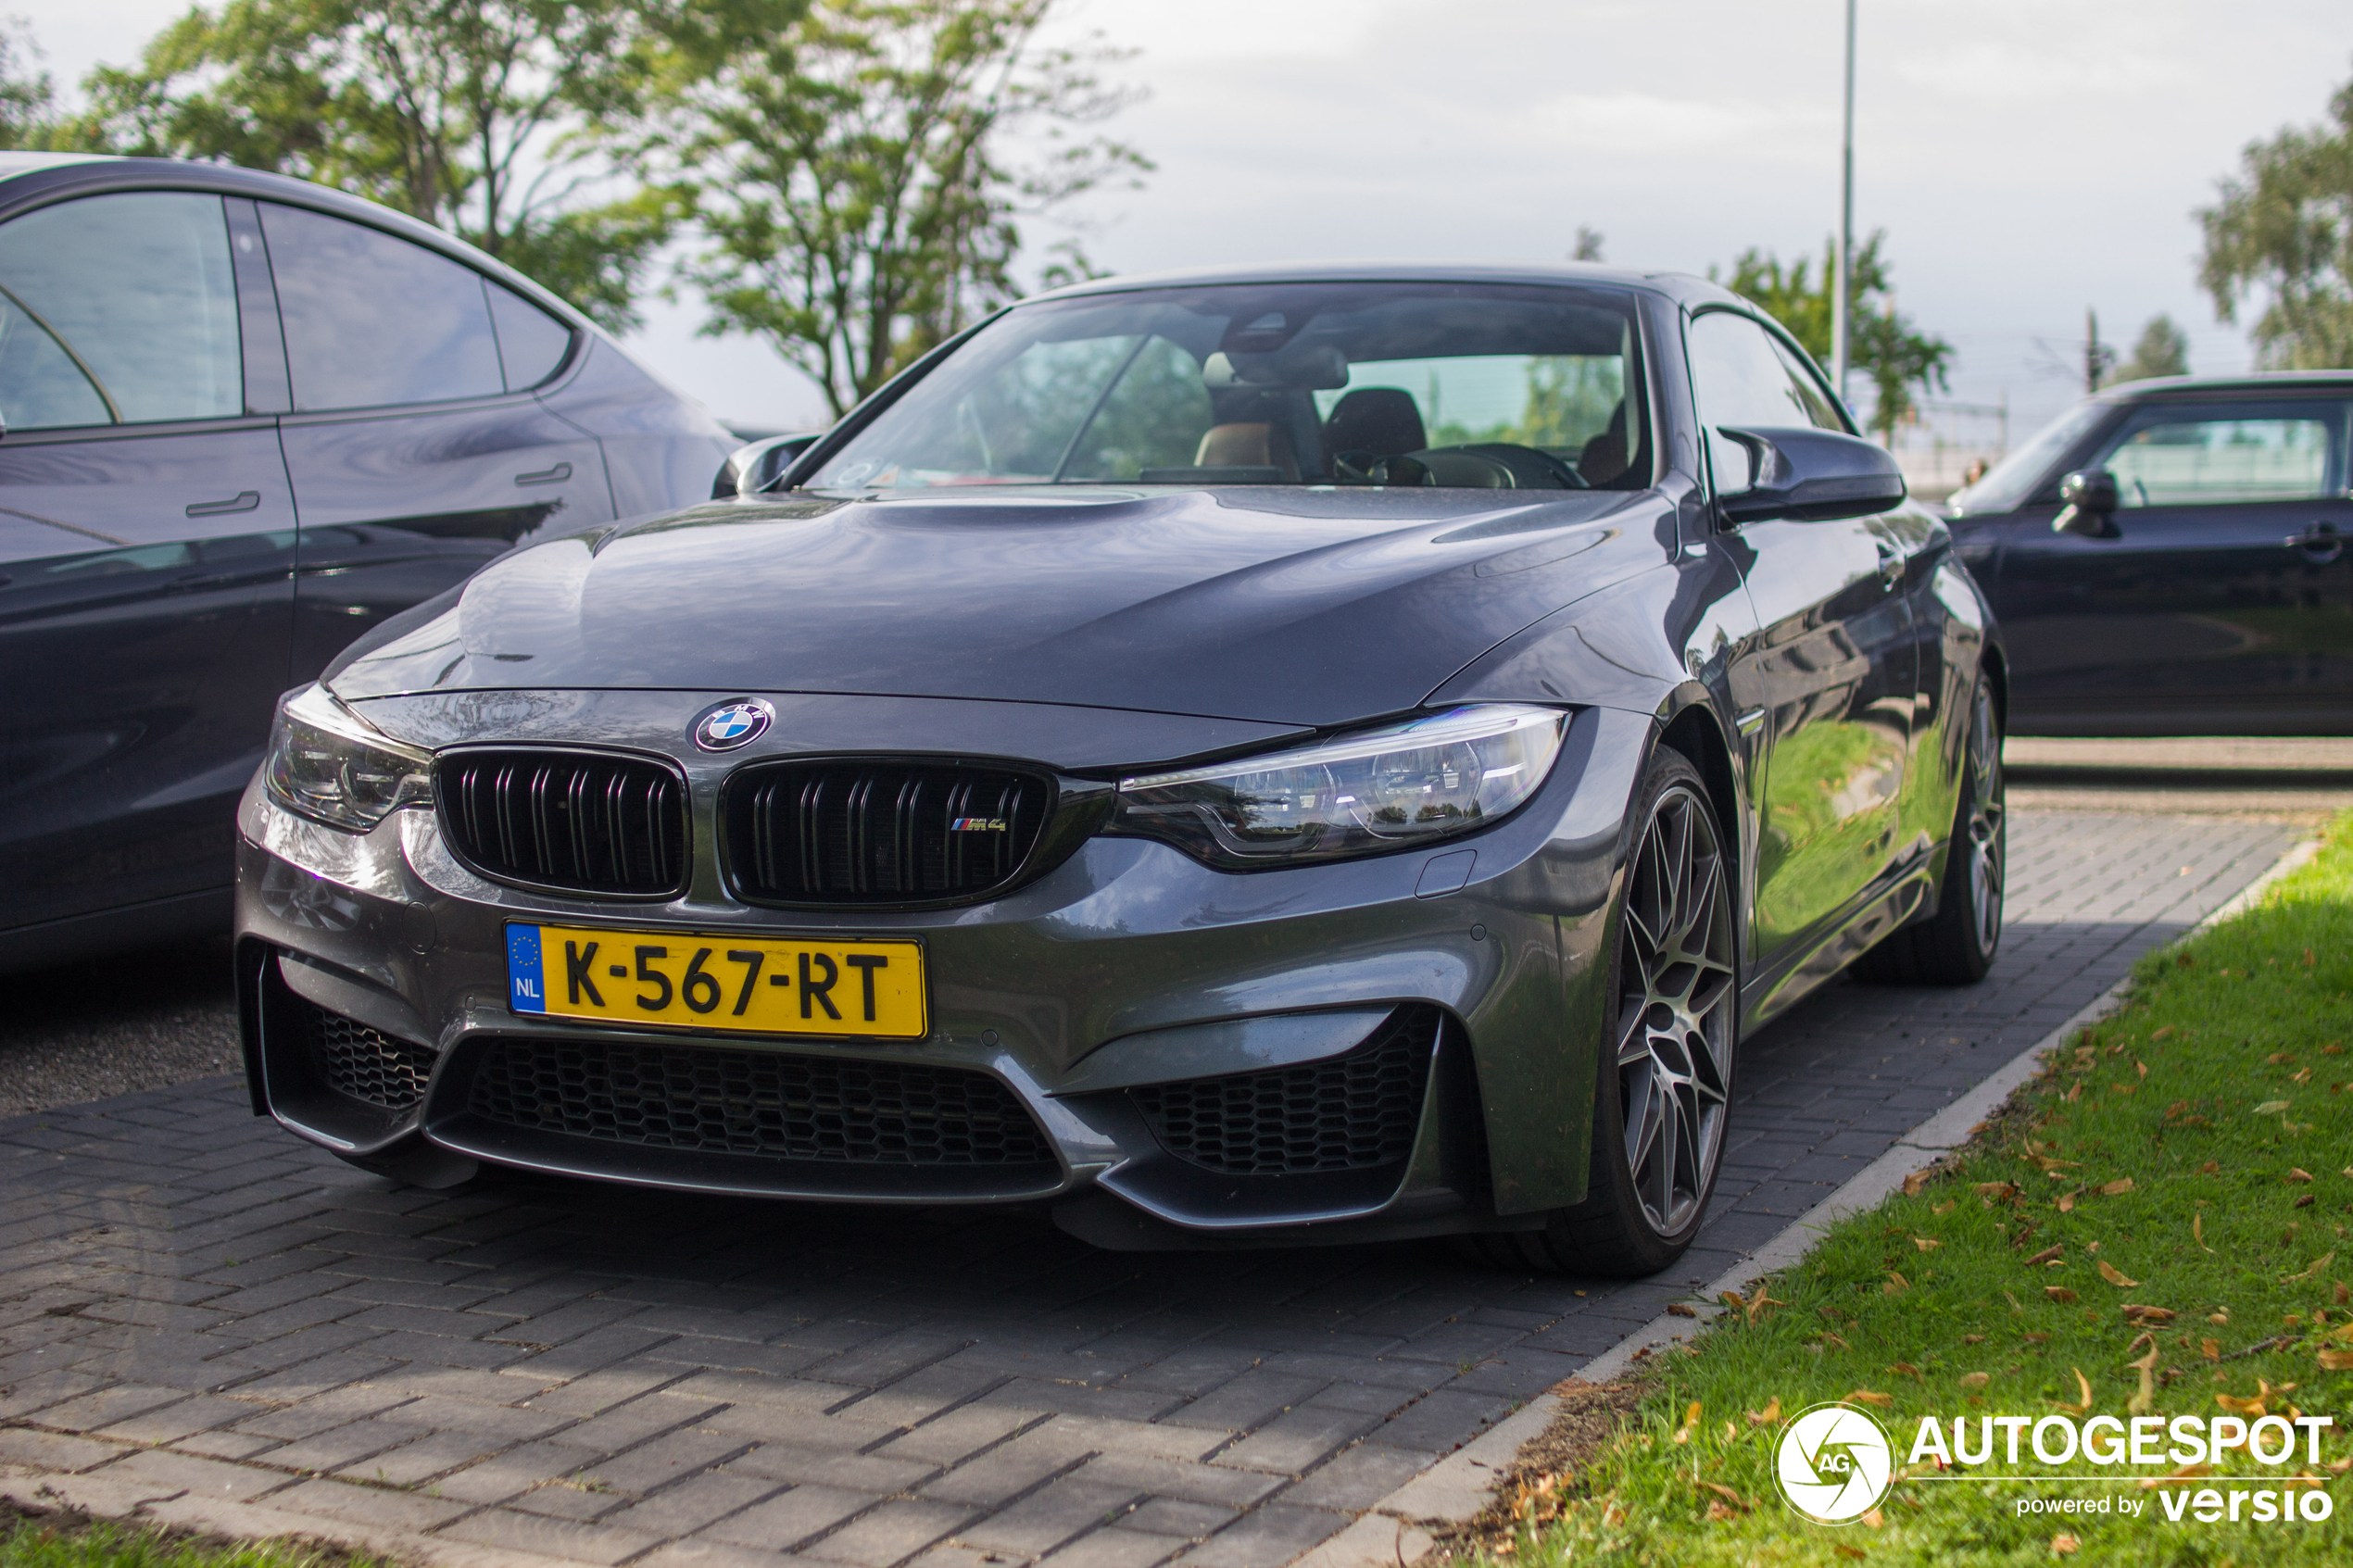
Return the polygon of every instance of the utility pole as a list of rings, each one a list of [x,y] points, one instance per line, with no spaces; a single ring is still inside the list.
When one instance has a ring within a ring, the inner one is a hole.
[[[2104,345],[2099,340],[2095,310],[2087,307],[2083,370],[2086,395],[2097,392],[2105,376],[2116,362],[2116,352],[2112,346]]]
[[[1841,207],[1834,271],[1831,324],[1831,376],[1841,402],[1847,401],[1851,335],[1849,317],[1853,230],[1854,131],[1856,21],[1856,0],[1846,0],[1842,158]]]

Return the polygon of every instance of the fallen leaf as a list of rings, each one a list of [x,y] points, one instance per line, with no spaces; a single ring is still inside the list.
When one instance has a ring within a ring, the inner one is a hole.
[[[1759,1282],[1754,1295],[1746,1300],[1738,1304],[1744,1312],[1747,1323],[1753,1326],[1758,1323],[1764,1309],[1771,1305],[1787,1304],[1768,1296],[1769,1280]]]
[[[2097,1264],[2097,1271],[2108,1283],[2119,1287],[2136,1287],[2140,1282],[2125,1275],[2106,1260],[2100,1260]]]
[[[2257,1105],[2251,1114],[2267,1115],[2284,1112],[2290,1109],[2292,1102],[2287,1100],[2271,1100]]]
[[[2219,1161],[2210,1160],[2201,1167],[2200,1173],[2208,1174],[2214,1174],[2219,1173]]]
[[[2172,1321],[2176,1314],[2173,1311],[2151,1305],[2127,1304],[2121,1308],[2122,1315],[2130,1322],[2137,1323],[2164,1323]]]
[[[2162,1477],[2145,1478],[2138,1483],[2142,1489],[2151,1489],[2169,1485],[2188,1485],[2195,1480],[2213,1474],[2211,1466],[2203,1462],[2185,1465]]]
[[[1942,1215],[1950,1211],[1957,1205],[1956,1200],[1948,1199],[1944,1203],[1931,1209],[1931,1213],[1935,1215]]]
[[[1921,1374],[1919,1368],[1906,1361],[1899,1361],[1888,1367],[1887,1371],[1894,1374],[1904,1375],[1919,1378]]]
[[[2082,1092],[2082,1083],[2079,1081],[2071,1087],[2064,1098],[2070,1103],[2079,1102]]]
[[[1911,1238],[1917,1249],[1921,1252],[1932,1251],[1941,1246],[1941,1241],[1934,1238],[1916,1236]]]
[[[2159,1353],[2152,1339],[2145,1356],[2125,1364],[2139,1374],[2137,1391],[2128,1402],[2128,1412],[2134,1416],[2145,1415],[2153,1411],[2155,1391],[2154,1375]],[[2143,1339],[2150,1339],[2145,1334]]]
[[[1891,1272],[1882,1285],[1881,1288],[1884,1295],[1892,1297],[1901,1294],[1909,1289],[1909,1284],[1900,1273]]]
[[[2309,968],[2316,966],[2316,957],[2314,949],[2309,947],[2304,950],[2303,959],[2304,966]]]
[[[1986,1387],[1990,1383],[1990,1374],[1983,1372],[1977,1372],[1965,1374],[1958,1380],[1961,1387],[1973,1389]]]
[[[2175,1033],[2175,1026],[2170,1024],[2161,1027],[2153,1033],[2150,1037],[2152,1041],[2163,1040]]]
[[[1700,1402],[1694,1401],[1688,1406],[1682,1424],[1672,1436],[1672,1441],[1679,1445],[1687,1444],[1701,1416],[1703,1408]]]
[[[1853,1348],[1844,1339],[1833,1331],[1824,1330],[1820,1337],[1827,1343],[1835,1344],[1840,1349],[1850,1349]]]
[[[2063,1303],[2072,1303],[2078,1299],[2076,1293],[2070,1287],[2056,1286],[2044,1287],[2046,1297],[2052,1300]]]
[[[2126,1176],[2109,1182],[2101,1185],[2098,1190],[2102,1195],[2112,1197],[2131,1192],[2134,1189],[2133,1178]]]
[[[1980,1197],[1991,1199],[2005,1199],[2013,1196],[2020,1190],[2015,1184],[2005,1181],[1975,1184],[1974,1192]],[[2347,1175],[2353,1175],[2353,1167],[2348,1167]]]
[[[1863,1523],[1872,1529],[1882,1528],[1884,1522],[1883,1515],[1879,1509],[1874,1508],[1867,1511],[1860,1516]]]
[[[1839,1556],[1854,1561],[1864,1561],[1868,1554],[1861,1549],[1842,1543],[1833,1543],[1833,1549]]]
[[[2316,1277],[2333,1261],[2334,1254],[2333,1250],[2318,1259],[2305,1270],[2296,1273],[2281,1276],[2281,1284]]]
[[[1746,1412],[1746,1419],[1751,1426],[1761,1426],[1772,1424],[1780,1419],[1780,1402],[1776,1395],[1762,1411],[1754,1411]]]
[[[1705,1519],[1710,1522],[1722,1522],[1739,1517],[1739,1511],[1719,1500],[1711,1500],[1705,1512]]]
[[[1922,1170],[1912,1173],[1905,1177],[1902,1184],[1904,1194],[1908,1197],[1916,1196],[1925,1187],[1931,1178],[1928,1171]]]
[[[2093,1397],[2090,1383],[2079,1368],[2070,1368],[2078,1382],[2081,1397],[2079,1401],[2071,1404],[2059,1401],[2045,1401],[2056,1409],[2073,1411],[2079,1414],[2088,1414],[2093,1406]]]
[[[2003,1293],[2015,1311],[2021,1312],[2025,1311],[2022,1304],[2015,1295],[2007,1289],[2004,1289]]]
[[[2051,1335],[2045,1332],[2027,1331],[2021,1336],[2030,1343],[2046,1343],[2051,1338]]]
[[[2145,1063],[2135,1059],[2134,1065],[2141,1079],[2145,1080],[2148,1071]]]
[[[2334,1287],[2334,1300],[2339,1305],[2353,1304],[2353,1288],[2349,1288],[2345,1281],[2336,1281]]]
[[[2285,1179],[2291,1182],[2311,1183],[2316,1179],[2309,1173],[2299,1168],[2291,1168]]]
[[[2207,1360],[2220,1361],[2220,1347],[2218,1341],[2210,1337],[2203,1337],[2200,1341],[2201,1353]]]
[[[1665,1310],[1668,1314],[1680,1317],[1695,1319],[1698,1315],[1696,1309],[1690,1305],[1682,1302],[1669,1302]]]
[[[2328,1371],[2345,1371],[2353,1370],[2353,1350],[2322,1348],[2318,1351],[2318,1358],[2322,1366]]]
[[[2193,1225],[2194,1238],[2200,1247],[2210,1253],[2213,1249],[2204,1243],[2202,1229],[2202,1213],[2194,1213]]]
[[[1894,1403],[1894,1397],[1890,1394],[1857,1387],[1845,1396],[1846,1400],[1864,1402],[1879,1408],[1886,1408]]]
[[[2071,1212],[2082,1189],[2078,1189],[2061,1196],[2057,1201],[2057,1210],[2063,1213]]]
[[[1715,1493],[1726,1500],[1735,1509],[1745,1509],[1748,1505],[1737,1491],[1721,1484],[1700,1479],[1695,1484],[1705,1490]]]
[[[2056,1244],[2025,1260],[2025,1265],[2031,1268],[2059,1260],[2063,1257],[2063,1244]]]
[[[2067,1555],[2075,1553],[2080,1548],[2080,1541],[2076,1536],[2063,1532],[2054,1536],[2051,1542],[2051,1549],[2054,1555]]]

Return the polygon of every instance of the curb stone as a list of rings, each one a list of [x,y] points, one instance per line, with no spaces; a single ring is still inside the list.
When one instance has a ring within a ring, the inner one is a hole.
[[[1663,1313],[1574,1374],[1588,1383],[1604,1384],[1623,1374],[1638,1357],[1680,1340],[1724,1311],[1719,1296],[1799,1262],[1827,1227],[1881,1202],[1906,1180],[1966,1144],[1977,1127],[2040,1069],[2044,1055],[2121,1005],[2130,985],[2129,975],[2019,1054],[1969,1092],[1906,1134],[1889,1150],[1699,1292],[1692,1317]],[[1394,1488],[1347,1529],[1296,1560],[1290,1568],[1405,1568],[1429,1550],[1434,1539],[1420,1524],[1467,1524],[1488,1505],[1494,1485],[1513,1463],[1521,1447],[1548,1429],[1562,1402],[1558,1395],[1545,1393],[1473,1441]],[[2184,933],[2183,940],[2251,909],[2275,884],[2310,861],[2322,846],[2318,837],[2296,842],[2272,867]]]

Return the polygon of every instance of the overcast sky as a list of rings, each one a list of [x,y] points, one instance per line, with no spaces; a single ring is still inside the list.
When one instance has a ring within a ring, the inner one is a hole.
[[[1818,249],[1836,223],[1842,0],[1066,0],[1066,29],[1097,30],[1139,52],[1120,71],[1151,95],[1114,127],[1159,164],[1145,189],[1093,202],[1084,243],[1098,264],[1115,270],[1308,257],[1445,256],[1481,260],[1563,258],[1581,223],[1602,232],[1609,261],[1702,272],[1752,245],[1791,255]],[[2244,370],[2248,349],[2195,285],[2198,208],[2251,140],[2322,119],[2331,92],[2353,71],[2353,11],[2319,0],[1861,0],[1856,163],[1858,230],[1884,228],[1901,308],[1959,348],[1953,399],[2011,403],[2014,441],[2075,395],[2085,307],[2097,308],[2103,335],[2128,343],[2150,315],[2169,311],[2189,332],[2195,371]],[[724,419],[790,426],[818,419],[822,404],[756,342],[697,339],[694,307],[661,308],[632,346]],[[99,61],[127,61],[145,37],[185,7],[172,0],[38,0],[27,13],[61,83]]]

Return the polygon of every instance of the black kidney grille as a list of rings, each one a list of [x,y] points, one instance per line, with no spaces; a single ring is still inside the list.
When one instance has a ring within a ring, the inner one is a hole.
[[[1051,812],[1053,787],[1047,779],[1011,771],[941,764],[833,761],[755,768],[731,782],[726,795],[726,851],[735,885],[751,900],[807,904],[877,904],[983,897],[1019,872]]]
[[[428,1047],[395,1037],[345,1016],[303,1001],[314,1068],[324,1084],[344,1094],[392,1110],[407,1110],[422,1099],[437,1054]]]
[[[459,752],[442,760],[435,782],[442,821],[459,856],[494,879],[604,894],[656,896],[682,890],[687,871],[686,791],[683,780],[667,767],[646,759],[557,751]]]
[[[1001,1082],[979,1071],[924,1064],[859,1061],[736,1049],[535,1038],[496,1040],[476,1072],[469,1098],[472,1113],[524,1129],[673,1149],[837,1163],[908,1166],[1051,1166],[1055,1161],[1049,1144],[1020,1100]]]
[[[1292,1067],[1137,1088],[1130,1095],[1165,1149],[1194,1165],[1230,1175],[1285,1175],[1365,1169],[1402,1162],[1413,1149],[1441,1015],[1433,1008],[1402,1008],[1362,1043],[1340,1057]]]

